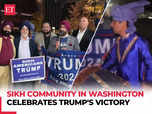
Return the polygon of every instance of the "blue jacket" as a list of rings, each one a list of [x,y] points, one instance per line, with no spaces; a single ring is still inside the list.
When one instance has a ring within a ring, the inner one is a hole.
[[[109,56],[105,62],[102,66],[103,69],[109,69],[113,67],[111,66],[115,66],[117,69],[118,74],[123,78],[129,82],[131,86],[135,86],[139,87],[142,81],[146,81],[151,83],[152,81],[152,57],[149,51],[147,44],[143,41],[141,37],[137,36],[134,32],[134,34],[132,34],[126,39],[120,39],[119,44],[120,56],[122,57],[125,50],[133,39],[134,39],[136,35],[138,39],[136,41],[132,46],[125,58],[124,61],[120,62],[119,60],[118,53],[117,47],[118,49],[118,45],[116,43],[115,45],[109,55]],[[144,74],[144,78],[143,76]]]

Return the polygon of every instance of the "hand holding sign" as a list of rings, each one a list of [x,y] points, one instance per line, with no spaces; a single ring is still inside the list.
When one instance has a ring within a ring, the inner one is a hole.
[[[44,57],[30,57],[32,58],[16,59],[12,59],[11,62],[11,67],[12,77],[12,81],[13,83],[22,82],[28,81],[41,80],[45,78],[45,66]]]
[[[56,40],[56,49],[59,50],[60,43],[59,39],[57,42]]]

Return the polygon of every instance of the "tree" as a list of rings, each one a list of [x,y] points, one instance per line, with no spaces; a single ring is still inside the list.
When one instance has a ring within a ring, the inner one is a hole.
[[[89,20],[90,23],[89,28],[93,30],[95,29],[95,26],[94,21],[97,17],[97,13],[101,12],[100,13],[101,16],[104,6],[104,4],[105,0],[79,0],[75,2],[73,3],[75,4],[72,4],[68,11],[69,11],[69,16],[68,20],[71,22],[71,26],[73,30],[77,29],[78,28],[78,24],[81,16],[86,16]]]

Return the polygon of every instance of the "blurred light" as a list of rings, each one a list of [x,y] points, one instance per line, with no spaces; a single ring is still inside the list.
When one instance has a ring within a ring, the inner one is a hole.
[[[41,0],[37,0],[37,3],[41,3],[43,1]]]
[[[152,19],[152,16],[149,16],[148,19]]]

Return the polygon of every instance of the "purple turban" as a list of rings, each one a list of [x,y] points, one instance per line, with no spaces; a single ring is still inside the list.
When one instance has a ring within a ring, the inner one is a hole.
[[[71,28],[70,23],[69,21],[65,20],[64,20],[60,22],[60,25],[64,25],[68,32],[69,32]]]
[[[113,18],[113,20],[120,21],[128,21],[128,28],[126,32],[129,33],[134,33],[136,30],[136,28],[134,24],[135,23],[137,19],[137,15],[144,12],[144,6],[148,5],[151,3],[145,0],[139,0],[141,1],[133,2],[129,3],[125,5],[118,5],[112,8],[111,15]]]

